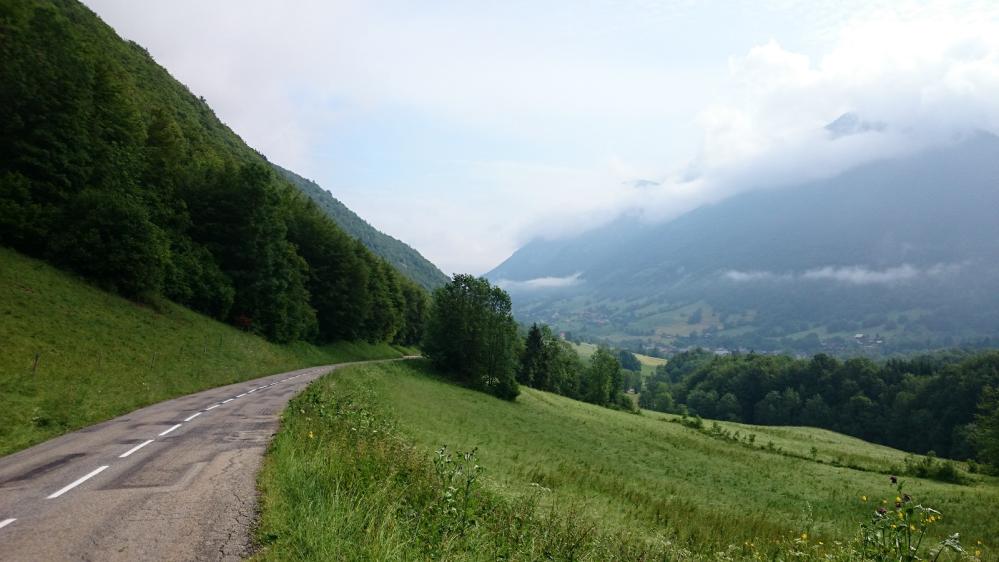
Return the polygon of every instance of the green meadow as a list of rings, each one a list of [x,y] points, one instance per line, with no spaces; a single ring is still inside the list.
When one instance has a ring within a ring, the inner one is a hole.
[[[7,454],[67,432],[120,415],[140,407],[193,392],[287,370],[336,362],[401,356],[404,352],[387,344],[341,343],[319,347],[306,344],[276,345],[166,301],[151,305],[134,303],[95,288],[40,261],[0,247],[0,411],[4,412],[4,423],[0,425],[0,455]]]
[[[642,365],[642,375],[649,376],[655,372],[656,367],[667,364],[666,359],[636,353],[635,356]],[[570,341],[570,344],[583,361],[588,361],[591,356],[595,353],[598,348],[595,344],[585,342],[575,343]]]
[[[896,491],[888,484],[890,467],[904,462],[908,454],[822,430],[793,427],[760,427],[725,423],[717,426],[730,434],[753,435],[753,441],[725,439],[675,422],[675,417],[645,412],[641,415],[614,411],[525,387],[513,404],[438,379],[423,362],[355,366],[330,374],[316,383],[286,411],[284,425],[269,453],[261,479],[264,507],[260,532],[263,559],[320,559],[349,552],[409,559],[491,559],[496,552],[509,553],[509,559],[826,559],[847,560],[837,544],[849,543],[878,506],[894,504]],[[966,486],[904,476],[905,490],[919,502],[942,511],[945,518],[930,527],[924,544],[933,544],[957,531],[971,554],[979,548],[983,560],[995,560],[999,542],[999,479],[970,474]],[[420,476],[443,445],[450,451],[475,451],[485,508],[470,513],[476,524],[457,539],[419,518],[406,517],[408,505],[432,506],[434,472]],[[496,532],[497,519],[518,502],[528,502],[536,511],[527,508],[514,539]],[[580,530],[579,549],[568,553],[553,547]],[[548,514],[560,523],[530,513]],[[438,546],[448,536],[448,548]]]

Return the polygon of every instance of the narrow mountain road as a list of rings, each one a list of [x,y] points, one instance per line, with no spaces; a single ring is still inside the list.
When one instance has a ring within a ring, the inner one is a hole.
[[[283,373],[214,389],[159,403],[38,445],[0,459],[0,560],[20,561],[93,560],[237,560],[249,552],[249,531],[256,513],[256,476],[269,440],[277,430],[279,417],[289,400],[313,380],[348,363]]]

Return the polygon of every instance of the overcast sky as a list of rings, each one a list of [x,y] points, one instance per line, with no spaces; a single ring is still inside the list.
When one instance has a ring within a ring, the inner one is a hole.
[[[83,0],[124,37],[144,45],[161,65],[209,102],[221,119],[271,160],[319,183],[376,227],[412,245],[446,272],[486,273],[532,237],[568,235],[628,210],[640,210],[647,220],[662,220],[738,191],[831,174],[864,160],[914,149],[972,128],[999,130],[999,3],[991,1],[891,2],[868,0],[761,0],[702,2],[692,0],[440,2],[193,0]],[[888,128],[834,140],[821,127],[848,111]]]

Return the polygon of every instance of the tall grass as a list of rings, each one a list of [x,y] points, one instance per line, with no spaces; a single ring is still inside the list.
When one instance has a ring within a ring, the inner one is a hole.
[[[257,560],[637,560],[690,559],[691,554],[661,537],[643,537],[623,531],[604,529],[569,512],[543,507],[538,496],[551,492],[535,485],[532,493],[512,499],[482,487],[479,479],[483,472],[474,450],[461,452],[442,447],[429,455],[401,439],[396,426],[373,405],[375,397],[368,391],[340,392],[332,378],[325,378],[290,403],[282,430],[272,445],[260,478],[263,506],[258,535],[262,549]]]
[[[75,429],[105,420],[149,404],[196,391],[295,368],[344,361],[401,356],[400,351],[385,344],[343,343],[320,347],[303,344],[279,346],[167,302],[144,306],[98,290],[50,266],[0,247],[0,408],[5,423],[0,424],[0,456]]]
[[[290,407],[261,474],[264,506],[262,524],[263,559],[487,559],[508,551],[510,559],[812,559],[859,560],[860,528],[888,490],[886,474],[773,453],[718,439],[654,416],[633,416],[527,389],[513,404],[443,382],[418,363],[357,366],[326,376]],[[906,490],[947,517],[926,531],[922,552],[959,530],[965,542],[983,550],[983,559],[993,560],[999,529],[995,516],[999,495],[996,479],[983,478],[962,486],[910,478]],[[458,536],[441,533],[438,518],[420,519],[459,485],[442,485],[434,461],[449,451],[476,451],[474,464],[486,467],[475,474],[476,498]],[[786,427],[781,446],[807,451],[818,443],[823,455],[879,459],[887,449],[822,431]],[[555,550],[551,543],[577,543],[576,550]],[[515,529],[514,538],[499,538],[501,528]],[[905,454],[890,450],[889,459],[904,459]],[[521,519],[504,520],[510,513],[522,513]]]

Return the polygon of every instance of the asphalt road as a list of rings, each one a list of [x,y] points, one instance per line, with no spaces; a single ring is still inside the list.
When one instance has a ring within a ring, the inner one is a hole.
[[[256,513],[256,477],[267,444],[278,427],[278,417],[289,400],[312,380],[342,365],[299,370],[218,388],[159,403],[106,422],[54,439],[0,459],[0,561],[112,560],[237,560],[250,552],[249,532]]]

